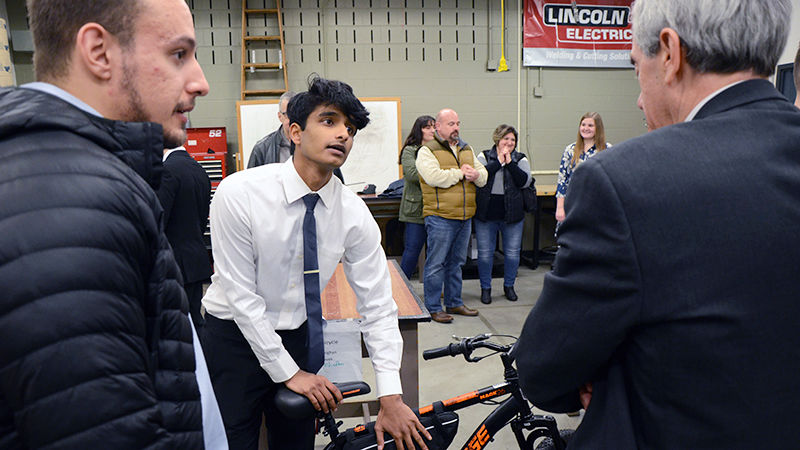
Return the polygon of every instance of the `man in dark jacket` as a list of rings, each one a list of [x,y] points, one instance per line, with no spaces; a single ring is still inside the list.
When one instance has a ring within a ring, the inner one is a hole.
[[[561,413],[585,407],[587,411],[569,447],[579,449],[770,449],[797,448],[797,418],[800,413],[800,336],[797,326],[800,309],[800,285],[797,281],[800,241],[800,113],[768,80],[785,45],[792,13],[790,0],[637,0],[633,7],[633,47],[630,55],[642,90],[639,100],[651,132],[627,141],[584,162],[574,173],[554,272],[545,276],[542,294],[526,321],[516,352],[521,387],[529,399],[542,409]]]
[[[153,188],[160,180],[163,148],[180,145],[185,138],[186,113],[192,109],[196,97],[207,94],[208,86],[195,56],[195,40],[191,13],[183,0],[29,0],[27,5],[35,46],[34,63],[38,82],[20,88],[0,90],[0,258],[0,448],[131,448],[197,449],[204,447],[202,402],[207,399],[201,363],[196,370],[195,342],[178,270],[163,231],[162,210]]]
[[[203,237],[207,226],[209,213],[211,184],[207,173],[197,161],[181,146],[164,152],[164,170],[160,186],[157,193],[164,211],[165,232],[181,272],[193,322],[198,329],[202,328],[204,320],[200,312],[203,292],[203,283],[210,278],[213,271]]]
[[[296,93],[292,91],[287,91],[280,96],[277,115],[281,125],[276,130],[259,140],[253,147],[247,166],[248,169],[266,164],[277,163],[282,163],[288,160],[291,156],[291,143],[288,136],[289,120],[287,114],[287,104]]]

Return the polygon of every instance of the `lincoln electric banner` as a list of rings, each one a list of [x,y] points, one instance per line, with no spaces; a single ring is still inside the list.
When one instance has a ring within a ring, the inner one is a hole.
[[[524,22],[523,61],[524,66],[576,67],[631,67],[630,58],[632,35],[630,16],[632,0],[525,0]]]

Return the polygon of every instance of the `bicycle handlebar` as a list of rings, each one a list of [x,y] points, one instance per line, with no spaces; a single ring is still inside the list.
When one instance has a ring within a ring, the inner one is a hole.
[[[426,350],[423,353],[423,360],[429,360],[447,356],[455,357],[456,356],[463,353],[463,347],[461,342],[457,344],[449,344],[448,346]]]
[[[509,352],[512,346],[498,344],[487,340],[493,336],[490,334],[481,334],[473,337],[464,338],[458,343],[449,344],[448,346],[425,350],[423,353],[423,359],[428,360],[448,356],[454,357],[458,355],[463,355],[468,362],[475,362],[479,359],[474,359],[470,357],[472,351],[478,348],[486,348],[498,352]]]

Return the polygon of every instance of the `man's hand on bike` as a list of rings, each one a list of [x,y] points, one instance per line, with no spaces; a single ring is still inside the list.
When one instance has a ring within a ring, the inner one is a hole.
[[[399,395],[387,395],[379,398],[380,408],[375,427],[378,450],[382,450],[384,446],[384,432],[388,433],[394,438],[397,449],[402,450],[408,449],[413,450],[415,440],[422,450],[427,450],[423,436],[428,440],[432,439],[430,434],[419,421],[417,417],[403,401]]]
[[[343,398],[339,390],[326,378],[322,376],[299,370],[295,375],[285,382],[286,387],[291,390],[308,398],[316,410],[321,410],[326,413],[336,410],[338,404]]]

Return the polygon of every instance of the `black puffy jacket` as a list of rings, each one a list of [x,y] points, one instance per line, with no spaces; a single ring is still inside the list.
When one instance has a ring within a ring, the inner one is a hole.
[[[195,364],[187,302],[179,281],[179,272],[164,234],[161,207],[152,188],[161,174],[162,127],[152,123],[125,123],[92,116],[51,95],[23,88],[0,90],[0,448],[92,449],[203,448],[200,396],[194,372]]]

